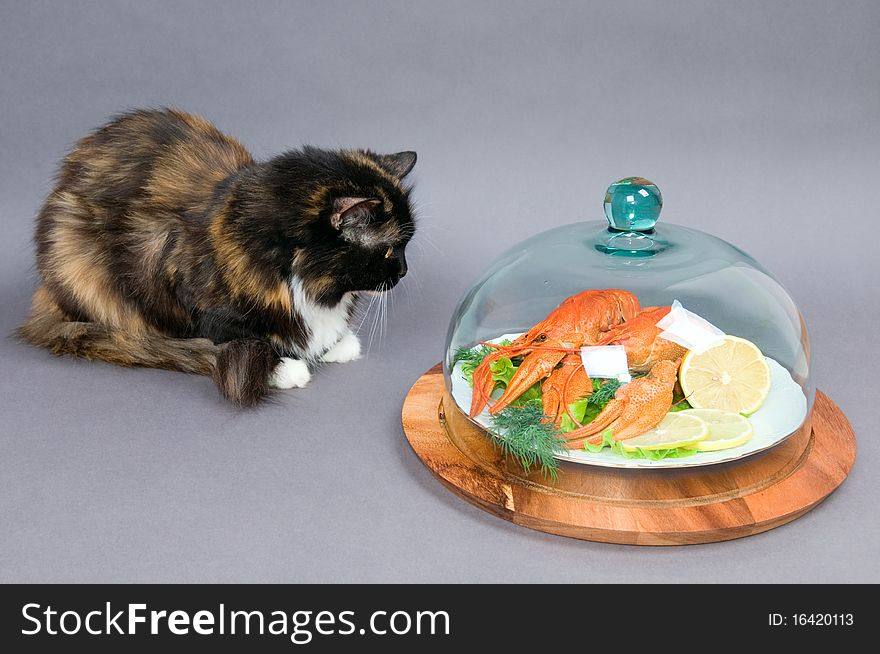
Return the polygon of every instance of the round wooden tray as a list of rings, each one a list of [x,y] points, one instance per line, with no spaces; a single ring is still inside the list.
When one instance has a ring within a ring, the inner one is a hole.
[[[618,469],[598,467],[561,461],[558,480],[547,479],[539,472],[525,473],[516,462],[500,454],[484,433],[460,412],[446,390],[440,364],[420,376],[405,400],[402,415],[405,434],[417,456],[451,491],[496,516],[533,529],[586,540],[641,545],[675,545],[722,541],[760,533],[796,519],[820,503],[843,482],[855,461],[856,441],[851,426],[842,411],[823,393],[817,392],[811,423],[776,447],[735,462],[696,468],[670,469]]]

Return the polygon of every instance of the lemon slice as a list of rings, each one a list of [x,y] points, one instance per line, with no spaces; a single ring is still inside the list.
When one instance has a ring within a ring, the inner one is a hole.
[[[637,449],[652,450],[686,447],[692,447],[709,436],[709,427],[701,418],[691,415],[687,415],[683,412],[668,413],[655,428],[638,436],[621,441],[621,447],[626,451],[631,452]]]
[[[696,449],[700,451],[714,451],[732,448],[745,444],[752,438],[753,430],[751,423],[748,419],[738,413],[723,411],[715,409],[689,409],[681,412],[681,414],[694,416],[700,418],[709,426],[709,436],[696,444]]]
[[[765,401],[771,385],[771,373],[765,358],[757,346],[747,340],[732,336],[725,336],[717,343],[701,353],[691,351],[685,357],[680,368],[679,379],[685,396],[693,408],[717,409],[748,415],[758,410]]]

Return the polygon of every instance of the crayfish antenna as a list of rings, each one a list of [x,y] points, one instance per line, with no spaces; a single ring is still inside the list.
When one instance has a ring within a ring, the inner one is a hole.
[[[502,356],[496,351],[484,358],[474,371],[473,376],[473,392],[472,401],[469,413],[470,417],[475,417],[481,413],[488,403],[494,386],[490,364]]]

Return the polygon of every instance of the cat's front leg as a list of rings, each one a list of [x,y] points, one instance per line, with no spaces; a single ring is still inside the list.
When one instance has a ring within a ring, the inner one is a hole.
[[[349,330],[343,335],[341,339],[322,356],[321,360],[325,362],[333,362],[342,363],[352,361],[360,358],[361,352],[361,347],[360,342],[356,335]]]
[[[311,373],[306,362],[298,359],[282,357],[276,366],[270,378],[269,383],[271,387],[281,389],[300,388],[306,386],[311,379]]]

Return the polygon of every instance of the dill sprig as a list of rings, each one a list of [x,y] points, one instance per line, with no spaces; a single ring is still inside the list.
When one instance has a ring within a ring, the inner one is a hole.
[[[593,392],[588,399],[588,404],[603,408],[610,400],[614,398],[616,392],[621,385],[619,381],[615,379],[608,379],[603,382],[599,380],[593,380]]]
[[[479,365],[486,356],[492,352],[492,348],[482,345],[475,348],[459,347],[453,358],[453,365],[461,361],[462,363]]]
[[[564,441],[559,430],[552,421],[548,420],[544,414],[539,400],[532,400],[521,406],[510,406],[505,408],[492,418],[495,430],[488,430],[492,440],[503,452],[516,458],[525,471],[529,472],[534,466],[539,466],[542,474],[555,480],[558,475],[558,463],[554,455],[564,450]]]
[[[520,406],[509,406],[491,418],[494,428],[487,430],[494,444],[504,453],[513,456],[527,473],[537,465],[544,475],[556,479],[558,474],[558,464],[553,454],[564,450],[561,433],[552,421],[547,420],[542,408],[540,382],[519,397]],[[453,357],[453,365],[460,363],[460,371],[464,379],[473,387],[473,372],[494,349],[485,345],[472,348],[460,347]],[[518,366],[519,356],[512,359],[503,358],[493,363],[493,377],[497,388],[506,386]],[[504,340],[498,345],[505,346],[510,344],[510,340]]]
[[[473,374],[475,370],[489,354],[495,351],[495,348],[483,345],[473,348],[461,347],[457,349],[453,357],[453,366],[461,362],[460,370],[463,378],[473,387]],[[498,344],[504,346],[509,345],[511,341],[505,339]]]

